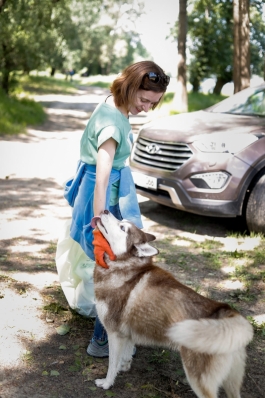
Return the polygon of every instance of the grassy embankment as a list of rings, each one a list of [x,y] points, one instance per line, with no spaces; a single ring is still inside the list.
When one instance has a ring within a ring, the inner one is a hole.
[[[42,106],[32,99],[33,95],[48,94],[67,94],[74,93],[78,84],[95,85],[102,87],[109,87],[109,81],[103,77],[101,81],[99,77],[82,79],[75,75],[73,82],[66,80],[64,76],[54,78],[46,76],[41,76],[32,75],[28,76],[16,76],[16,85],[9,96],[0,91],[0,135],[7,135],[26,133],[27,126],[35,126],[45,122],[46,114]],[[189,112],[206,108],[223,99],[224,97],[211,94],[195,93],[188,93],[188,100]],[[162,106],[168,107],[173,98],[174,93],[170,92],[165,95],[164,101]]]
[[[28,126],[35,126],[44,122],[46,118],[46,114],[42,106],[33,100],[33,95],[48,94],[53,94],[72,93],[76,91],[73,83],[60,79],[43,76],[21,76],[17,78],[15,88],[12,88],[11,92],[8,97],[0,89],[0,135],[11,135],[25,133]]]

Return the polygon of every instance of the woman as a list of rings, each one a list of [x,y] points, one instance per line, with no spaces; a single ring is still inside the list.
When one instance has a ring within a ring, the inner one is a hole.
[[[136,115],[143,111],[147,112],[151,109],[155,109],[161,100],[163,95],[166,91],[170,79],[157,64],[151,61],[143,61],[128,66],[113,82],[110,89],[111,94],[107,97],[105,101],[97,106],[89,121],[81,139],[80,152],[80,160],[75,178],[66,185],[65,197],[73,208],[72,221],[70,231],[70,235],[73,240],[79,243],[86,254],[91,260],[95,260],[93,244],[100,246],[96,234],[94,240],[93,231],[98,217],[106,208],[110,211],[119,219],[125,218],[135,223],[138,227],[142,229],[141,217],[134,185],[130,170],[126,163],[130,154],[132,145],[132,134],[129,119],[129,114]],[[87,349],[87,353],[95,357],[104,357],[108,356],[107,334],[96,316],[94,335]],[[96,258],[97,263],[103,262],[104,267],[104,260]],[[76,274],[81,275],[79,270]]]

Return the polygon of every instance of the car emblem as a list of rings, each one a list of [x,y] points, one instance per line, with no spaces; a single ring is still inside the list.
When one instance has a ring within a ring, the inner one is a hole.
[[[150,154],[155,154],[159,152],[160,150],[159,146],[158,146],[155,144],[150,144],[146,146],[146,151]]]

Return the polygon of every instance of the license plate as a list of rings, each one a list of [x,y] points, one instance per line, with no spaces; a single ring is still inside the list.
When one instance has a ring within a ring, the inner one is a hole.
[[[154,177],[135,172],[132,172],[133,179],[136,185],[146,188],[157,190],[157,179]]]

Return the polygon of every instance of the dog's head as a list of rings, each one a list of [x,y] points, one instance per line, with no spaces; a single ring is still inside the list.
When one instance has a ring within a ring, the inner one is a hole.
[[[121,221],[117,219],[107,210],[106,210],[101,214],[100,218],[97,222],[97,226],[100,231],[108,242],[114,254],[116,255],[117,259],[121,259],[132,256],[137,257],[150,257],[156,255],[159,251],[147,243],[156,239],[154,235],[144,232],[138,228],[132,223],[127,220],[123,220]]]

